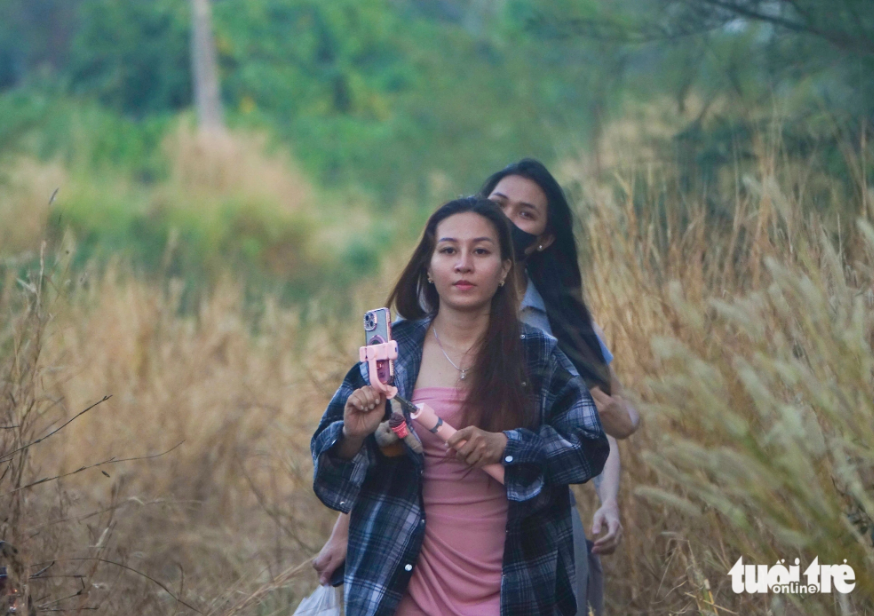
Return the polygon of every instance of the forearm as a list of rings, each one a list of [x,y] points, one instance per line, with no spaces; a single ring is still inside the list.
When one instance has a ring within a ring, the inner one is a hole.
[[[329,541],[347,541],[348,539],[350,524],[350,515],[342,512],[338,517],[332,530]]]
[[[621,469],[621,465],[618,444],[615,438],[608,435],[607,438],[610,448],[610,452],[604,467],[603,473],[594,479],[595,488],[602,506],[608,503],[617,502]]]
[[[604,431],[609,437],[617,439],[625,439],[635,432],[637,426],[627,408],[630,404],[626,401],[614,395],[615,404],[603,409],[599,409],[599,417]]]
[[[344,429],[340,440],[335,446],[335,452],[338,457],[345,460],[351,460],[362,448],[365,438],[360,436],[349,436],[346,434]]]
[[[611,366],[610,370],[611,382],[611,395],[607,396],[597,387],[593,388],[592,393],[598,407],[599,415],[605,433],[617,439],[625,439],[638,430],[640,418],[637,411],[628,399],[624,397],[624,389]]]
[[[314,490],[319,499],[328,507],[343,512],[349,512],[353,506],[370,468],[375,462],[372,452],[366,442],[357,444],[351,440],[345,443],[342,435],[343,421],[335,421],[330,423],[317,433],[311,444],[314,466]],[[352,456],[347,458],[341,457],[341,453]]]
[[[628,424],[628,436],[636,432],[639,427],[640,420],[639,413],[629,400],[620,396],[619,398],[621,406],[625,412]]]

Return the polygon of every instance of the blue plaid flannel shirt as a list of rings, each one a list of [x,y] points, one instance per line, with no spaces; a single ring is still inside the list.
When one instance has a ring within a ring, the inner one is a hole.
[[[505,483],[509,503],[501,587],[501,616],[576,615],[576,604],[572,587],[574,568],[568,484],[583,483],[601,473],[610,449],[590,393],[552,336],[523,324],[522,335],[529,382],[526,386],[538,408],[539,425],[534,429],[505,430],[509,442],[504,453]],[[393,616],[416,566],[426,522],[420,494],[424,458],[405,446],[407,455],[389,458],[382,455],[372,434],[355,457],[347,461],[335,456],[333,448],[342,437],[344,404],[351,393],[369,382],[365,363],[352,368],[331,400],[312,439],[311,450],[314,462],[314,491],[323,503],[333,509],[351,514],[344,584],[346,612],[349,616]],[[420,367],[423,342],[430,320],[397,322],[392,333],[399,346],[395,383],[401,396],[411,398]],[[417,426],[407,418],[413,432]]]

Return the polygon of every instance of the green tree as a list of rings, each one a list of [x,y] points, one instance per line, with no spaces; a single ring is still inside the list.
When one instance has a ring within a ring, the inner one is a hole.
[[[80,28],[73,39],[68,67],[70,86],[73,92],[93,96],[109,107],[135,116],[184,108],[191,104],[192,92],[189,54],[190,26],[188,4],[177,0],[80,0],[79,15]]]

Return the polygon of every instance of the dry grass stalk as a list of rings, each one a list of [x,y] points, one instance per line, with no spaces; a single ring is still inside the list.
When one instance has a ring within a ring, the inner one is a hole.
[[[604,559],[609,613],[620,614],[872,614],[874,558],[870,541],[874,476],[872,412],[874,232],[865,222],[839,233],[831,220],[813,213],[804,178],[782,166],[773,149],[763,146],[761,167],[739,171],[730,217],[718,221],[704,201],[683,201],[671,175],[621,173],[609,187],[586,174],[576,177],[585,190],[586,279],[589,299],[617,357],[616,367],[644,414],[644,430],[622,446],[625,472],[621,500],[626,536],[618,554]],[[107,478],[96,468],[7,496],[23,510],[3,528],[4,537],[16,537],[30,573],[54,560],[61,575],[78,575],[88,589],[69,600],[71,578],[45,578],[44,602],[99,608],[96,613],[182,614],[188,611],[152,582],[92,559],[115,560],[145,573],[204,614],[261,614],[288,612],[316,583],[305,566],[326,537],[334,518],[312,496],[308,440],[326,402],[356,356],[360,320],[329,305],[311,306],[321,317],[312,321],[266,297],[255,319],[238,283],[225,281],[203,300],[195,314],[181,314],[178,283],[147,284],[118,267],[90,280],[72,284],[68,302],[54,305],[42,329],[30,327],[39,276],[12,292],[10,277],[0,293],[0,308],[15,317],[3,324],[4,387],[14,389],[16,406],[4,409],[16,423],[27,407],[40,408],[38,437],[103,395],[114,394],[95,414],[85,415],[17,462],[21,485],[116,456],[133,457],[163,451],[184,440],[182,447],[159,459],[118,465]],[[853,563],[859,584],[850,596],[773,597],[733,594],[726,574],[740,555],[750,562],[772,563],[777,557]],[[391,263],[344,312],[354,316],[380,303],[398,269]],[[586,492],[582,507],[592,513],[594,500]],[[839,206],[866,213],[861,201]]]

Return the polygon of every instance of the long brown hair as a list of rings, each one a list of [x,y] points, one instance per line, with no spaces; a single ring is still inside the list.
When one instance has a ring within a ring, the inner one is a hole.
[[[475,425],[490,432],[533,425],[533,410],[524,384],[527,380],[517,310],[519,300],[512,267],[503,286],[498,288],[491,301],[489,324],[479,344],[470,379],[470,386],[462,408],[465,425]],[[409,320],[435,316],[439,310],[440,300],[435,286],[427,282],[427,270],[436,246],[436,232],[438,224],[453,215],[470,212],[480,215],[490,222],[497,232],[502,260],[514,260],[509,220],[494,203],[481,197],[466,197],[449,202],[442,206],[429,218],[420,241],[387,301],[388,306],[394,305],[397,312]]]
[[[481,196],[488,197],[502,179],[508,176],[519,176],[532,181],[542,189],[548,201],[547,229],[555,238],[553,244],[541,252],[534,252],[525,262],[528,275],[543,298],[553,335],[557,338],[560,347],[573,363],[589,388],[598,386],[607,394],[611,393],[610,371],[592,324],[592,318],[583,297],[583,286],[574,231],[574,216],[561,186],[543,164],[533,159],[523,159],[488,177],[480,192]]]

